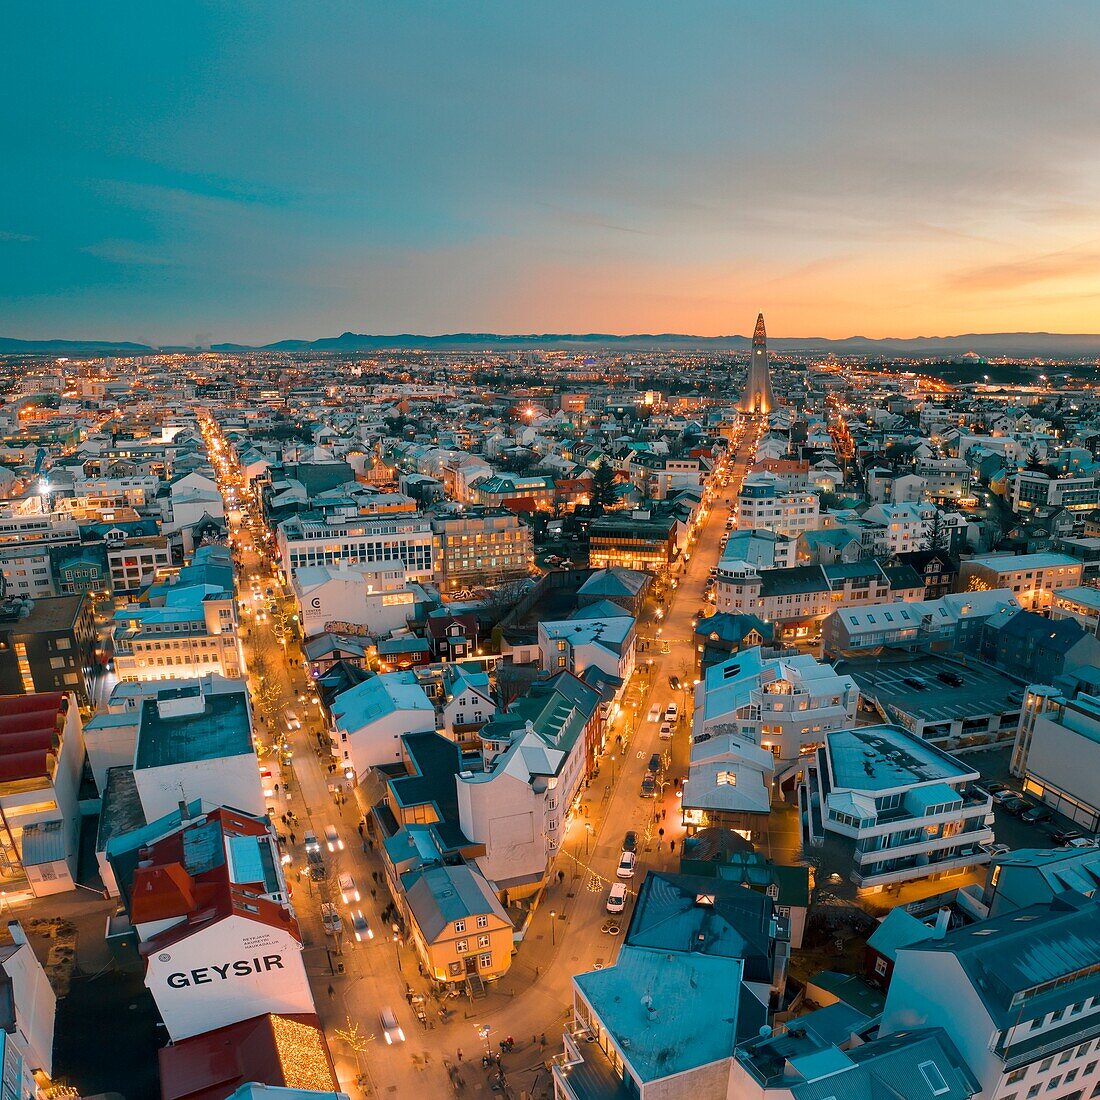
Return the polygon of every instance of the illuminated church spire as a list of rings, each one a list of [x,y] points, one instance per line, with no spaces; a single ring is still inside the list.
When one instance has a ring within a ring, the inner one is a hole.
[[[776,404],[771,387],[764,318],[762,312],[758,317],[754,332],[747,379],[745,388],[739,407],[742,412],[757,414],[765,414],[773,410]]]

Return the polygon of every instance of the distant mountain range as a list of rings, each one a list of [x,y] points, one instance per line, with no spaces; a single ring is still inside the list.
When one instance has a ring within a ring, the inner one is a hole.
[[[551,349],[586,351],[674,350],[697,351],[744,351],[750,347],[750,337],[739,335],[708,337],[665,333],[624,335],[600,334],[524,334],[460,333],[432,336],[405,334],[386,336],[346,332],[339,336],[312,340],[284,340],[261,346],[226,343],[212,345],[210,350],[226,352],[330,352],[365,353],[389,350],[488,351]],[[858,336],[840,339],[817,337],[769,337],[769,348],[776,352],[853,354],[867,356],[956,357],[970,352],[982,356],[1034,357],[1076,359],[1100,356],[1100,334],[1061,334],[1041,332],[972,334],[954,336],[874,339]],[[196,349],[188,347],[158,347],[128,342],[64,340],[20,340],[0,337],[0,354],[71,355],[139,355],[165,351],[188,352]]]

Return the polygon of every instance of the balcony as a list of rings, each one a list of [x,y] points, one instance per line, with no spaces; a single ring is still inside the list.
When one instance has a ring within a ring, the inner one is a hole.
[[[889,885],[921,878],[933,874],[955,871],[961,871],[990,862],[990,855],[975,846],[974,852],[964,855],[960,855],[950,859],[932,860],[913,857],[906,867],[880,873],[861,874],[854,870],[850,878],[860,888]],[[987,830],[987,839],[980,839],[984,834],[975,834],[976,844],[983,843],[992,838],[992,830]]]
[[[556,1095],[560,1093],[574,1100],[632,1100],[638,1094],[628,1088],[603,1049],[593,1040],[587,1040],[585,1033],[577,1032],[566,1039],[566,1052],[555,1056],[552,1061],[553,1075],[556,1087]]]
[[[930,858],[936,852],[946,847],[956,846],[960,843],[969,842],[978,845],[993,842],[993,833],[991,829],[982,829],[959,833],[946,837],[924,838],[905,844],[863,852],[856,850],[855,861],[860,866],[888,859],[902,858],[927,854]]]

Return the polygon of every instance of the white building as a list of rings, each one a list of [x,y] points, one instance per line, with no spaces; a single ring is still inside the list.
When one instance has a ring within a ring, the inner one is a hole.
[[[747,476],[737,497],[735,506],[736,524],[738,530],[760,528],[795,537],[801,532],[818,529],[821,525],[818,496],[814,492],[790,489],[785,479],[771,473],[755,473]]]
[[[374,766],[402,760],[401,735],[411,733],[436,731],[436,714],[434,705],[412,670],[373,676],[338,696],[331,707],[334,727],[331,736],[334,754],[354,770],[358,782]]]
[[[978,1100],[1085,1099],[1095,1096],[1100,1076],[1100,999],[1097,995],[1097,969],[1100,958],[1100,904],[1079,894],[1065,893],[1047,905],[1034,905],[948,932],[941,938],[898,948],[879,1034],[886,1037],[918,1028],[939,1027],[945,1030],[982,1086]]]
[[[964,590],[998,588],[1011,590],[1025,610],[1043,611],[1051,607],[1054,593],[1062,589],[1080,587],[1083,566],[1082,562],[1066,554],[1048,552],[1018,555],[1008,553],[979,556],[963,561],[960,567],[959,587]]]
[[[1051,620],[1070,618],[1075,620],[1086,630],[1100,638],[1100,588],[1089,586],[1079,586],[1060,589],[1052,593]]]
[[[810,801],[819,805],[824,830],[853,840],[852,881],[864,890],[917,879],[947,877],[990,861],[984,846],[993,841],[991,797],[972,785],[980,776],[976,770],[897,726],[877,725],[830,732],[806,774]]]
[[[392,517],[357,517],[325,516],[319,513],[304,513],[289,518],[278,525],[276,537],[282,571],[288,582],[296,569],[313,566],[339,566],[363,562],[400,562],[404,564],[408,578],[416,581],[433,580],[436,569],[434,537],[430,521],[415,515],[396,515]]]
[[[1083,693],[1070,700],[1051,687],[1031,685],[1025,694],[1011,761],[1011,772],[1024,780],[1024,790],[1049,805],[1087,831],[1100,833],[1100,698]]]
[[[295,570],[290,584],[298,606],[303,635],[307,638],[332,630],[346,632],[348,626],[361,627],[368,634],[384,636],[396,629],[407,627],[408,618],[414,612],[415,594],[407,585],[406,570],[401,561],[390,560],[355,564],[344,567],[308,566]]]
[[[312,1013],[314,1004],[302,954],[301,935],[289,899],[276,840],[267,820],[223,808],[195,817],[169,818],[162,835],[148,835],[155,827],[140,830],[141,859],[135,864],[123,838],[108,850],[146,966],[145,980],[173,1042],[266,1013]]]
[[[230,806],[251,814],[264,814],[267,804],[252,736],[251,713],[245,684],[238,680],[235,690],[208,691],[202,681],[184,687],[167,687],[142,701],[134,760],[134,779],[147,821],[158,819],[177,807],[180,801],[199,797],[212,804]]]
[[[36,1100],[46,1092],[39,1092],[39,1085],[45,1088],[53,1074],[53,1052],[56,1006],[56,996],[41,964],[35,954],[20,923],[14,919],[7,924],[8,942],[0,943],[0,990],[4,994],[0,999],[0,1062],[3,1084],[0,1094],[6,1100]]]
[[[853,678],[837,674],[832,666],[818,661],[810,654],[797,654],[765,659],[759,646],[743,650],[725,662],[707,668],[695,691],[693,741],[731,731],[766,749],[779,761],[793,761],[821,746],[825,733],[854,725],[860,694]]]
[[[635,619],[621,607],[604,599],[576,610],[567,620],[538,623],[538,640],[541,666],[547,674],[567,670],[581,677],[589,667],[595,667],[607,676],[620,680],[619,692],[623,689],[634,670],[636,641]]]

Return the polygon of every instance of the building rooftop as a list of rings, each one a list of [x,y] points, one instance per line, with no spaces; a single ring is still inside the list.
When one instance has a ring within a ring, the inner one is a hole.
[[[456,865],[436,864],[411,872],[406,883],[406,899],[416,918],[417,925],[428,942],[434,942],[455,920],[464,920],[477,915],[495,915],[508,926],[511,922],[486,879],[465,863]]]
[[[825,741],[834,788],[861,791],[890,791],[898,788],[977,776],[975,771],[897,726],[876,725],[826,733]]]
[[[0,696],[0,781],[47,780],[51,777],[50,759],[60,752],[61,732],[69,699],[63,692]]]
[[[167,689],[159,692],[157,697],[143,700],[134,769],[176,766],[183,763],[213,760],[247,754],[254,752],[245,688],[237,691],[202,695],[202,710],[175,714],[161,705],[163,701],[182,697],[184,692],[194,693],[197,689]]]

